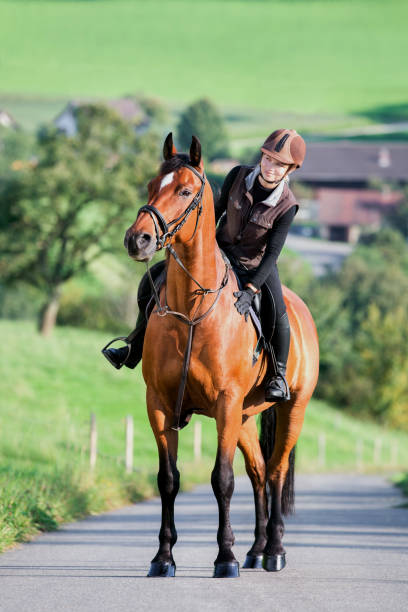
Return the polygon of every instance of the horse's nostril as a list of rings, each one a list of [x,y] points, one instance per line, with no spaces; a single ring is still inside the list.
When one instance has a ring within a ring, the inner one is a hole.
[[[139,249],[143,249],[147,247],[150,243],[152,239],[151,235],[147,233],[143,233],[136,237],[136,244]]]

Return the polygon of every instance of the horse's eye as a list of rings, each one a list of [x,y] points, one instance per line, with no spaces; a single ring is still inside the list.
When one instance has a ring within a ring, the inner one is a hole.
[[[187,189],[183,189],[182,191],[181,189],[180,195],[183,197],[187,197],[191,195],[191,191],[190,191]]]

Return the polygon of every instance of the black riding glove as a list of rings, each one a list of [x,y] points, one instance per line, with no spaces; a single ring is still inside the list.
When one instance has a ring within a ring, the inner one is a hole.
[[[256,295],[252,289],[247,288],[243,290],[235,292],[233,295],[238,298],[234,304],[239,313],[245,316],[245,321],[247,321],[250,307],[255,295]]]

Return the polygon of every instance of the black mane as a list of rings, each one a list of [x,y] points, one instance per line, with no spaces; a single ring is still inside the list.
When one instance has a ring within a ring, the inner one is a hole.
[[[172,157],[168,160],[165,160],[161,165],[160,170],[160,174],[166,174],[174,171],[179,169],[187,164],[190,164],[189,156],[183,153],[178,153]]]

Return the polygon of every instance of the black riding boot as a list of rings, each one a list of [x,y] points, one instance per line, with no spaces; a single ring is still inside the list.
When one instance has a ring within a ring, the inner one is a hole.
[[[136,327],[132,334],[132,338],[129,344],[124,347],[116,348],[106,348],[102,349],[102,353],[107,359],[116,369],[120,369],[124,365],[133,370],[140,361],[142,357],[144,339],[147,323],[144,313],[140,312],[136,323]],[[126,341],[123,337],[120,339]]]
[[[113,341],[106,346],[101,352],[116,369],[120,369],[124,365],[131,369],[135,368],[142,358],[144,340],[147,324],[147,319],[151,311],[150,304],[153,294],[150,283],[146,272],[141,280],[138,291],[138,301],[139,313],[134,331],[126,338],[119,338],[127,343],[126,347],[114,348],[108,348]],[[150,272],[157,291],[159,290],[165,276],[165,261],[161,261],[150,268]],[[149,313],[146,312],[149,305]]]
[[[274,350],[277,366],[278,373],[273,375],[267,383],[265,391],[265,400],[274,402],[279,401],[286,401],[290,399],[289,387],[285,379],[287,362],[290,342],[290,326],[287,311],[278,319],[272,339],[272,345]]]

